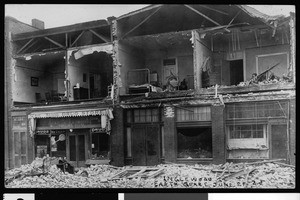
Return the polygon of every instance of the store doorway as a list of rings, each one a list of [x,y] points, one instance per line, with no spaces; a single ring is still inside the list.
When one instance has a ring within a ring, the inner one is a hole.
[[[132,137],[132,151],[133,165],[138,166],[151,166],[159,164],[160,147],[159,138],[159,129],[160,131],[159,125],[135,125],[133,126]]]
[[[274,159],[286,159],[287,157],[287,125],[285,124],[272,124],[271,127],[271,147],[272,149],[271,154],[271,158]]]
[[[70,132],[68,136],[68,159],[73,166],[78,167],[84,167],[85,165],[86,160],[87,156],[87,133],[81,130],[73,130],[73,132]]]

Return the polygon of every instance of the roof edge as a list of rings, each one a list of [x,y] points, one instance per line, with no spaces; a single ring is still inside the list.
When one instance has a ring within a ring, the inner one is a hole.
[[[146,6],[146,7],[133,11],[128,13],[120,16],[115,19],[118,20],[134,15],[139,13],[142,12],[153,9],[159,7],[163,6],[163,4],[153,4],[149,6]]]

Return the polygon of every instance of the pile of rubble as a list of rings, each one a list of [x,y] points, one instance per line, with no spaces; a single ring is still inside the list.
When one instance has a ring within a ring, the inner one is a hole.
[[[178,164],[165,164],[149,167],[141,167],[133,166],[117,167],[109,165],[92,165],[87,168],[79,168],[75,170],[74,174],[64,172],[54,164],[47,166],[47,170],[43,169],[34,162],[29,165],[24,165],[19,168],[10,170],[5,172],[5,184],[7,188],[295,188],[295,167],[293,166],[278,162],[278,160],[271,160],[252,163],[241,163],[235,164],[231,163],[227,163],[220,165],[202,165],[198,164],[194,165]]]

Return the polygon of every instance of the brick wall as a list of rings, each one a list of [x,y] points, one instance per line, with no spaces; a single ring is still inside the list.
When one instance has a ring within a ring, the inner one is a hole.
[[[218,164],[225,163],[226,159],[225,148],[225,141],[226,143],[225,136],[225,131],[224,112],[224,106],[222,105],[216,105],[218,106],[213,106],[211,107],[212,127],[212,131],[213,159],[213,163]]]
[[[114,118],[111,122],[111,128],[112,126],[111,135],[111,154],[112,160],[111,164],[117,166],[123,166],[124,164],[124,136],[123,117],[123,109],[119,107],[115,107],[113,112]]]
[[[167,111],[166,107],[164,109],[163,121],[164,123],[164,139],[165,157],[165,161],[170,162],[176,162],[176,154],[177,150],[176,145],[176,138],[175,119],[175,113],[173,116],[171,112],[173,108],[174,113],[175,111],[174,107],[172,107]],[[166,111],[168,112],[167,114]]]

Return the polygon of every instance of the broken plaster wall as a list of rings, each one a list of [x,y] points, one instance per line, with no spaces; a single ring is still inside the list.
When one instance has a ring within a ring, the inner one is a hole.
[[[211,40],[211,48],[214,53],[214,67],[218,66],[222,66],[221,72],[221,76],[219,75],[220,71],[218,70],[212,73],[213,76],[218,75],[211,81],[213,85],[221,82],[222,85],[230,85],[229,66],[229,61],[232,60],[244,59],[244,75],[245,81],[251,78],[252,73],[256,72],[256,56],[268,54],[288,52],[290,51],[286,48],[289,46],[289,42],[288,31],[277,31],[273,38],[272,35],[273,31],[265,28],[263,29],[251,29],[242,31],[234,30],[229,33],[219,32],[209,35],[211,36],[204,39]],[[275,58],[277,56],[270,56],[270,60],[280,60],[283,56],[280,55]],[[264,62],[268,62],[268,58],[263,56]],[[220,54],[216,59],[215,54]],[[279,70],[278,75],[283,73]],[[286,64],[284,62],[283,66],[284,68]],[[262,60],[260,57],[260,61]],[[217,78],[221,78],[221,80]]]
[[[141,50],[139,50],[131,46],[130,46],[119,40],[118,43],[118,49],[117,51],[118,57],[117,59],[119,64],[120,70],[120,77],[122,84],[119,85],[119,94],[122,95],[126,94],[128,86],[127,81],[127,73],[129,70],[145,68],[145,64],[144,55]]]
[[[82,64],[78,62],[77,61],[85,56],[90,55],[96,52],[104,52],[110,55],[112,55],[113,51],[113,47],[111,43],[107,45],[99,45],[87,46],[85,47],[72,49],[68,50],[67,55],[67,64],[66,68],[67,74],[67,78],[66,78],[69,82],[70,87],[69,94],[69,100],[72,101],[74,100],[73,87],[79,82],[79,86],[85,88],[89,88],[89,76],[90,68],[95,68],[94,64],[96,66],[100,63],[93,64],[92,62],[91,66],[82,66]],[[85,83],[83,80],[83,74],[86,74],[86,78],[87,76]]]
[[[206,71],[211,67],[212,59],[212,52],[209,47],[203,39],[205,36],[205,34],[200,34],[196,31],[192,31],[192,36],[191,40],[193,45],[194,51],[193,55],[194,57],[194,81],[195,89],[199,89],[202,88],[202,74],[203,70]]]
[[[14,156],[11,154],[13,153],[12,149],[13,141],[9,140],[10,136],[12,135],[11,124],[11,109],[13,105],[13,83],[15,70],[14,69],[16,61],[12,58],[14,53],[16,49],[11,40],[12,34],[33,31],[37,29],[24,23],[20,22],[13,18],[6,16],[5,19],[5,44],[4,42],[5,47],[4,51],[5,55],[4,59],[5,63],[4,68],[4,82],[5,80],[4,89],[4,95],[5,99],[4,104],[4,146],[5,152],[4,169],[8,169],[13,167],[13,160]]]

